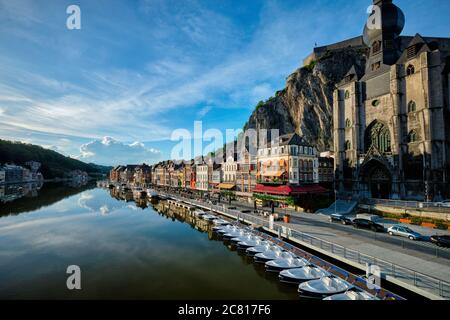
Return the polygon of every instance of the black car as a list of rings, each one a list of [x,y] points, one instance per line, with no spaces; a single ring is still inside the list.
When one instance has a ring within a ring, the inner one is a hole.
[[[377,232],[384,232],[385,230],[385,228],[381,225],[374,222],[370,220],[364,219],[354,219],[352,223],[355,228],[359,228],[368,229]]]
[[[434,235],[430,237],[430,241],[438,246],[443,247],[450,247],[450,236],[446,235]]]
[[[343,215],[339,214],[331,214],[329,218],[330,222],[336,222],[340,223],[344,225],[350,225],[352,224],[352,220],[348,218]]]

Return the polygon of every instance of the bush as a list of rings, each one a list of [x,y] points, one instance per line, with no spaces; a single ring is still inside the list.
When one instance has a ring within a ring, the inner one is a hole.
[[[421,225],[421,224],[423,221],[424,220],[419,217],[411,217],[411,224],[416,225]]]
[[[437,229],[446,230],[448,229],[448,224],[442,221],[436,221],[434,222],[435,224]]]
[[[255,111],[258,111],[261,107],[265,105],[265,102],[263,101],[259,101],[255,108]]]
[[[317,63],[319,61],[315,60],[312,60],[309,64],[303,67],[305,69],[309,71],[312,71]]]

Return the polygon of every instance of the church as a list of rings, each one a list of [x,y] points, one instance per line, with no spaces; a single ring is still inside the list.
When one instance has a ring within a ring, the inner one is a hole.
[[[369,48],[365,72],[359,75],[355,67],[351,68],[334,91],[333,100],[333,127],[335,159],[336,189],[340,194],[359,199],[369,198],[435,201],[450,197],[450,107],[449,103],[450,38],[425,37],[418,34],[411,36],[401,36],[405,23],[405,13],[390,0],[373,0],[374,8],[360,40]]]

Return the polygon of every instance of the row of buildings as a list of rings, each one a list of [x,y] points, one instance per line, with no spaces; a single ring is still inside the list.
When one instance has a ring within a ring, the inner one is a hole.
[[[43,175],[38,171],[41,165],[39,162],[33,161],[29,161],[23,166],[16,165],[12,164],[6,164],[0,167],[0,184],[24,183],[33,182],[43,181]]]
[[[319,157],[316,149],[307,143],[298,134],[288,134],[278,138],[277,143],[267,144],[252,154],[245,148],[239,153],[234,147],[230,153],[226,151],[219,157],[221,161],[217,161],[218,157],[206,157],[202,156],[186,161],[164,161],[151,166],[145,164],[120,166],[113,168],[110,173],[110,180],[115,183],[125,183],[140,186],[156,185],[154,186],[178,188],[203,192],[219,193],[224,191],[232,192],[239,198],[251,199],[254,193],[259,193],[288,196],[293,195],[300,190],[304,193],[310,191],[315,193],[318,189],[313,187],[321,184],[326,187],[330,188],[333,182],[333,158],[329,154],[324,157]]]

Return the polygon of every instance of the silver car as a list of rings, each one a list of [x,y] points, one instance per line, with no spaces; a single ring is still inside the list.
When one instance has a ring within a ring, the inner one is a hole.
[[[387,229],[389,235],[395,235],[409,238],[411,240],[419,240],[423,237],[420,233],[416,232],[405,226],[392,226]]]
[[[444,200],[444,201],[437,203],[437,206],[441,207],[445,207],[450,208],[450,200]]]

